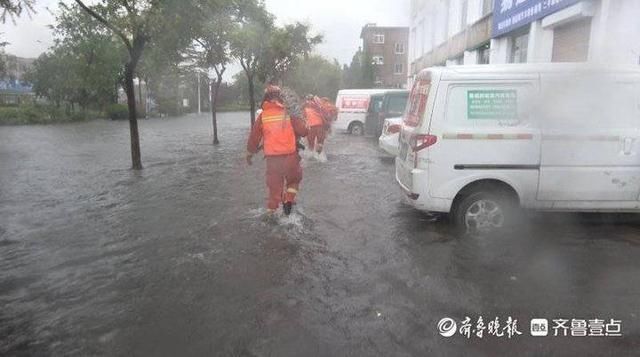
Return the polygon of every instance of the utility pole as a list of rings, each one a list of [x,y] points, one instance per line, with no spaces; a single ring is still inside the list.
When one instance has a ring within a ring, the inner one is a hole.
[[[198,69],[197,73],[198,91],[197,89],[198,97],[198,113],[200,116],[201,112],[201,89],[200,72]]]

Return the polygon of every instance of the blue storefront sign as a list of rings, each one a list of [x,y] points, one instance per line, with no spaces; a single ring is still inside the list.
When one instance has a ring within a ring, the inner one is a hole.
[[[498,37],[526,25],[530,23],[581,1],[582,0],[495,0],[493,14],[493,32],[492,37]]]

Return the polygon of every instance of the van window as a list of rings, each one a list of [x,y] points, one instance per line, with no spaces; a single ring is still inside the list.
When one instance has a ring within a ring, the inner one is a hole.
[[[531,106],[532,85],[523,83],[515,84],[455,84],[450,86],[447,102],[446,118],[448,122],[467,127],[495,126],[497,121],[502,125],[511,125],[515,126],[529,118]]]
[[[403,113],[405,112],[405,108],[407,105],[407,96],[403,95],[394,95],[390,96],[386,110],[389,113]]]
[[[406,125],[414,127],[418,126],[425,114],[426,106],[431,84],[431,82],[427,80],[417,80],[410,94],[407,111],[404,121]]]

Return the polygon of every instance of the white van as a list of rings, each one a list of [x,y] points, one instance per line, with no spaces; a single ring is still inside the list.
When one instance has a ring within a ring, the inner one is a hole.
[[[400,147],[396,162],[396,180],[405,192],[411,204],[420,210],[449,213],[455,223],[468,231],[490,232],[509,225],[511,215],[518,206],[530,209],[557,211],[618,212],[640,212],[640,67],[603,67],[585,64],[511,64],[433,68],[422,71],[415,80],[400,135]]]
[[[372,95],[384,93],[389,90],[381,89],[352,89],[348,90],[341,90],[338,92],[335,105],[338,109],[338,116],[332,128],[342,131],[346,131],[351,134],[360,135],[364,135],[364,125],[370,102]]]

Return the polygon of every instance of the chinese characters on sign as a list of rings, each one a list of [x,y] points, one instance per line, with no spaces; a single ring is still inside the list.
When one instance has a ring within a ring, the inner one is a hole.
[[[493,19],[493,38],[497,37],[521,27],[546,16],[567,7],[580,1],[581,0],[495,0]]]
[[[614,319],[607,320],[598,318],[588,319],[565,319],[561,318],[553,319],[536,318],[530,320],[530,335],[536,337],[622,337],[622,321]],[[493,337],[510,339],[515,338],[523,334],[519,329],[518,320],[510,316],[505,319],[498,317],[486,321],[484,317],[472,318],[468,316],[458,322],[451,318],[444,318],[439,321],[437,328],[441,336],[448,338],[458,334],[468,339],[475,338],[482,339],[486,337]]]
[[[469,90],[467,93],[467,119],[518,119],[517,104],[517,90]]]
[[[369,96],[350,96],[348,97],[342,97],[341,110],[346,111],[367,111],[369,104]]]
[[[549,333],[556,337],[564,337],[568,336],[575,337],[622,337],[622,321],[613,319],[606,321],[603,319],[596,318],[587,320],[585,319],[553,319],[551,329],[548,333]]]

